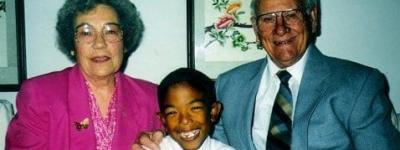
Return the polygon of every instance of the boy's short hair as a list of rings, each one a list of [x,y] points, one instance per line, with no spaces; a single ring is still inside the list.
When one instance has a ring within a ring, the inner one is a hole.
[[[207,109],[210,110],[213,103],[216,102],[216,96],[215,92],[214,81],[211,79],[206,75],[201,72],[191,68],[180,68],[170,73],[163,79],[158,87],[158,99],[160,111],[162,111],[165,109],[163,105],[163,101],[165,100],[168,90],[173,86],[181,84],[187,84],[191,87],[197,91],[202,94],[202,98],[207,106]]]

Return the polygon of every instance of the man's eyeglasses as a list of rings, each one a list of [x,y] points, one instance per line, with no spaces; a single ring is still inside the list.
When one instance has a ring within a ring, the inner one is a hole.
[[[78,42],[91,43],[97,38],[97,34],[99,33],[94,27],[88,24],[83,24],[76,27],[75,36],[75,38]],[[104,25],[101,34],[105,41],[112,43],[119,42],[121,41],[123,37],[123,33],[119,25],[117,24],[112,23]]]
[[[294,25],[297,24],[303,20],[302,11],[301,13],[300,9],[289,9],[289,10],[273,12],[261,14],[257,16],[257,24],[259,29],[262,30],[271,30],[275,27],[278,17],[280,17],[283,19],[283,23],[288,26]]]

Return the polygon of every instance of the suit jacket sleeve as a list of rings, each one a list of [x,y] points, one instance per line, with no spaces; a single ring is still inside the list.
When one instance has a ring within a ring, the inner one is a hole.
[[[350,133],[354,143],[356,149],[391,149],[400,149],[400,133],[396,130],[391,122],[391,112],[394,111],[391,103],[387,95],[388,91],[388,87],[387,82],[382,74],[375,70],[374,70],[366,80],[360,92],[356,102],[353,107],[349,120],[350,126]]]
[[[17,96],[17,108],[18,112],[12,120],[9,125],[6,137],[6,149],[27,149],[31,150],[42,149],[48,149],[48,131],[47,127],[48,119],[48,112],[40,100],[39,99],[41,98],[36,96],[37,92],[34,91],[38,88],[33,82],[28,81],[23,84],[20,91]]]

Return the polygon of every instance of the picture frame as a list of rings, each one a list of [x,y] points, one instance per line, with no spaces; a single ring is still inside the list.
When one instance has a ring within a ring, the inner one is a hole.
[[[265,51],[259,46],[252,27],[251,16],[251,10],[250,6],[251,0],[206,0],[202,1],[196,0],[189,0],[187,4],[187,17],[188,34],[187,38],[188,48],[188,68],[194,68],[206,74],[210,77],[214,79],[220,74],[242,64],[259,59],[264,58],[266,55]]]
[[[22,82],[26,79],[25,56],[25,46],[24,11],[24,6],[23,1],[17,0],[0,0],[0,64],[0,92],[9,91],[18,91]]]

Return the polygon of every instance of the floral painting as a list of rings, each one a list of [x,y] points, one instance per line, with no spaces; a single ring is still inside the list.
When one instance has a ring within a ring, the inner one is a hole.
[[[0,1],[0,37],[0,67],[7,67],[8,58],[7,57],[7,30],[6,25],[7,27],[6,9],[6,5],[5,1]]]
[[[241,1],[230,2],[229,0],[212,0],[212,5],[214,9],[221,13],[218,19],[213,23],[215,24],[205,27],[205,31],[212,39],[206,44],[206,48],[210,44],[214,42],[218,42],[223,47],[227,42],[229,40],[234,48],[238,48],[242,51],[246,51],[249,50],[249,47],[257,43],[254,41],[249,41],[249,39],[237,28],[252,28],[251,24],[247,22],[241,22],[241,18],[245,17],[246,12],[241,9],[242,3]],[[249,20],[244,20],[247,21]]]
[[[25,78],[26,80],[25,59],[24,55],[25,51],[24,46],[24,33],[21,31],[24,31],[23,14],[23,1],[17,0],[0,0],[0,91],[18,91],[20,85]]]
[[[251,0],[193,0],[195,12],[194,14],[195,46],[195,67],[200,70],[213,77],[215,77],[222,72],[226,71],[241,64],[264,57],[265,57],[265,51],[258,46],[255,35],[253,31],[251,20],[251,11],[250,6]]]

